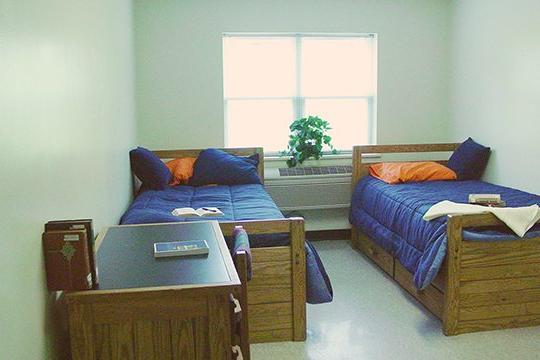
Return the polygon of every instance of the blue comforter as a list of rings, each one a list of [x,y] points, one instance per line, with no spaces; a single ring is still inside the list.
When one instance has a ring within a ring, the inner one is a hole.
[[[164,190],[146,190],[138,195],[121,219],[121,224],[137,224],[207,220],[230,221],[276,219],[285,218],[272,199],[261,184],[227,185],[193,187],[189,186],[177,186],[168,188]],[[321,261],[315,249],[306,241],[307,301],[312,304],[330,302],[333,296],[331,284]],[[183,207],[191,207],[196,209],[202,207],[218,207],[225,215],[218,218],[178,217],[171,214],[172,210]],[[267,235],[250,236],[250,247],[266,247],[287,245],[289,241],[288,234],[271,234]]]
[[[540,203],[540,196],[480,181],[437,181],[391,185],[367,175],[360,180],[355,189],[351,201],[350,222],[361,230],[374,241],[396,257],[404,267],[414,275],[415,286],[419,289],[425,289],[436,276],[445,257],[447,240],[446,231],[447,218],[443,217],[427,222],[422,217],[431,206],[443,200],[467,203],[469,193],[499,193],[510,207],[526,206]],[[464,231],[464,239],[471,241],[496,241],[512,240],[518,238],[504,228],[487,230],[483,229],[473,229]],[[540,228],[536,226],[528,232],[527,237],[540,235]]]

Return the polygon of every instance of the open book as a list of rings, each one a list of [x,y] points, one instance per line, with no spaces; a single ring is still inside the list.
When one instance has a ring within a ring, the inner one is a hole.
[[[195,216],[204,217],[223,216],[224,215],[222,211],[215,207],[204,207],[196,209],[187,207],[185,208],[177,208],[172,211],[173,215],[181,217],[191,217]]]

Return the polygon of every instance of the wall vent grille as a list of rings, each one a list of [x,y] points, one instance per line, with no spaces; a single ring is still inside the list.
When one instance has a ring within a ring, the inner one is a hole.
[[[335,166],[329,166],[307,167],[281,168],[279,168],[279,173],[280,177],[293,176],[305,176],[337,174],[352,174],[352,165],[337,165]]]

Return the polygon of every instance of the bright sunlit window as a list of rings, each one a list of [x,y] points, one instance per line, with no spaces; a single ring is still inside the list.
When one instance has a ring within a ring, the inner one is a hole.
[[[350,151],[353,145],[373,143],[375,138],[376,104],[376,38],[374,34],[334,35],[294,34],[225,34],[223,38],[224,76],[224,93],[226,145],[232,147],[263,146],[267,155],[286,149],[290,124],[293,120],[311,115],[321,117],[330,123],[334,148],[345,152]]]

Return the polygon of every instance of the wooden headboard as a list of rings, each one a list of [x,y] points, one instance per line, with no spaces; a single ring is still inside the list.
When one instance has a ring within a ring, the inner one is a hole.
[[[373,145],[353,146],[353,163],[352,184],[353,188],[362,177],[369,174],[369,166],[375,163],[374,161],[366,162],[362,162],[362,154],[373,154],[424,153],[451,152],[455,151],[460,144],[458,143],[437,143],[433,144],[412,144],[390,145]],[[430,160],[431,161],[435,161],[444,165],[446,165],[448,161],[447,159],[441,160]],[[427,161],[419,156],[419,159],[415,159],[414,161]]]
[[[250,156],[255,154],[259,154],[259,162],[257,170],[262,183],[264,184],[264,153],[263,148],[259,147],[247,148],[223,148],[219,149],[228,153],[239,156]],[[206,149],[179,149],[177,150],[153,150],[152,152],[156,154],[159,158],[165,161],[170,159],[190,157],[198,157],[199,153]],[[140,182],[133,173],[133,190],[135,196],[140,188]]]

